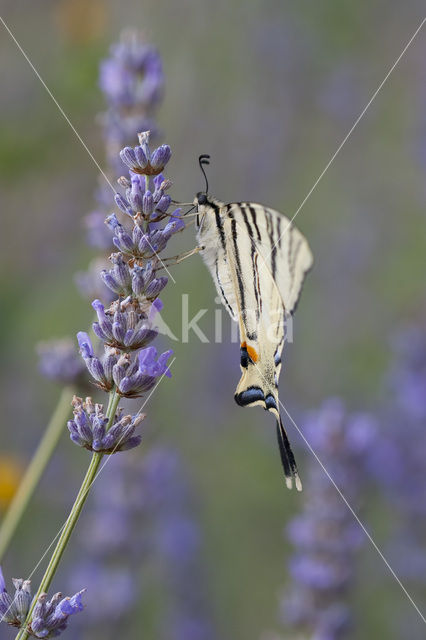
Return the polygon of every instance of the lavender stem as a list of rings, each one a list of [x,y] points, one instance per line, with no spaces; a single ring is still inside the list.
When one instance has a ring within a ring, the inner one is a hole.
[[[17,635],[15,640],[27,640],[30,635],[28,628],[30,624],[34,608],[39,598],[42,593],[47,593],[79,517],[97,473],[104,454],[100,453],[94,452],[88,469],[69,515],[59,538],[37,592],[34,597],[26,619]],[[107,430],[111,426],[119,403],[120,398],[115,389],[110,392],[109,397],[108,410],[106,415],[108,418]]]
[[[71,409],[70,398],[75,392],[74,388],[68,386],[63,389],[54,412],[41,439],[34,455],[28,466],[17,491],[2,521],[0,529],[0,563],[7,550],[22,517],[28,505],[39,482],[64,430],[64,425]]]

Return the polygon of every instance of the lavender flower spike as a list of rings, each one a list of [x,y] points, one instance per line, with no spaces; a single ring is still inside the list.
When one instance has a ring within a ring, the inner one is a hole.
[[[134,434],[135,430],[144,419],[145,414],[127,415],[123,416],[120,409],[115,416],[110,430],[106,431],[108,420],[103,411],[103,404],[94,404],[91,398],[87,397],[85,401],[75,396],[73,400],[73,407],[74,419],[67,423],[71,439],[74,443],[89,450],[105,454],[109,454],[134,448],[140,444],[142,437]]]
[[[167,213],[172,198],[164,193],[172,185],[160,172],[171,157],[168,145],[163,145],[151,152],[149,145],[149,131],[139,134],[139,147],[125,147],[120,155],[132,169],[129,180],[123,177],[118,182],[125,190],[125,195],[118,193],[115,198],[117,204],[128,216],[122,224],[114,213],[106,218],[106,224],[114,235],[113,241],[119,251],[111,255],[112,269],[102,270],[100,275],[105,284],[118,297],[106,307],[98,298],[92,303],[97,315],[97,320],[93,325],[93,331],[103,344],[104,352],[102,356],[96,355],[89,336],[82,331],[77,336],[81,354],[92,377],[98,387],[109,392],[115,387],[121,397],[138,397],[153,388],[159,378],[164,375],[171,377],[166,363],[172,352],[168,351],[158,357],[155,349],[148,346],[158,333],[151,321],[158,310],[158,296],[167,283],[167,277],[157,275],[163,264],[159,255],[166,247],[172,235],[185,227],[180,210]],[[71,437],[75,442],[92,450],[107,451],[101,426],[97,424],[96,431],[100,433],[99,442],[88,433],[80,433],[81,425],[70,422]],[[162,229],[160,223],[166,216],[168,220]]]
[[[287,535],[296,548],[289,567],[293,580],[292,588],[282,600],[281,609],[283,623],[308,637],[332,640],[342,640],[352,619],[345,597],[354,579],[356,553],[364,540],[363,533],[321,467],[313,460],[307,476],[304,507],[301,514],[291,521],[287,529]],[[331,398],[320,410],[310,415],[305,424],[305,435],[350,503],[356,507],[360,504],[367,468],[367,456],[373,445],[376,431],[374,421],[366,414],[347,415],[341,402]]]
[[[149,146],[149,130],[139,134],[139,141],[140,145],[134,148],[130,147],[125,147],[120,153],[120,157],[123,162],[133,173],[150,176],[155,176],[161,173],[170,159],[171,155],[171,150],[169,146],[164,144],[157,148],[151,153]]]
[[[19,579],[14,579],[15,593],[13,598],[7,593],[5,581],[0,567],[0,622],[4,622],[12,626],[20,628],[27,615],[31,602],[31,598],[30,581],[26,581]]]
[[[58,636],[63,631],[67,628],[68,620],[70,616],[83,610],[82,595],[86,590],[82,590],[71,597],[67,597],[63,598],[61,593],[57,593],[49,600],[47,600],[47,594],[44,593],[40,595],[34,609],[30,627],[31,634],[37,638],[50,638]]]
[[[38,599],[33,612],[31,623],[28,630],[35,638],[50,638],[58,636],[67,626],[68,617],[73,614],[83,609],[81,597],[85,589],[70,597],[63,598],[61,593],[56,593],[49,602],[46,594],[41,594]],[[4,578],[0,567],[0,621],[16,627],[21,628],[28,614],[32,600],[31,591],[31,584],[29,580],[13,579],[15,590],[13,598],[7,593]]]

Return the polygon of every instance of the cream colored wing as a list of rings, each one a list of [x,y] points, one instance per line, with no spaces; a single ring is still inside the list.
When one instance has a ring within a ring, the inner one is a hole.
[[[280,416],[278,390],[279,375],[281,367],[281,354],[284,342],[284,308],[280,292],[255,242],[240,224],[233,212],[228,209],[223,225],[226,238],[227,266],[236,304],[241,338],[240,351],[240,363],[242,375],[235,393],[235,400],[241,406],[261,406],[272,413],[276,417],[278,442],[287,486],[291,488],[294,479],[297,490],[301,489],[296,463]]]
[[[244,202],[227,205],[227,213],[234,216],[239,226],[254,242],[258,251],[264,260],[261,269],[261,278],[266,265],[279,290],[286,312],[291,314],[295,311],[306,275],[313,266],[313,256],[307,241],[303,235],[286,216],[276,211],[255,203]]]

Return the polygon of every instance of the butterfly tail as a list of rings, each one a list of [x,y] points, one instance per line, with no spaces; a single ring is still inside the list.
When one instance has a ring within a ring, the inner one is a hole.
[[[285,430],[280,416],[276,424],[277,436],[281,460],[284,472],[287,487],[291,489],[293,485],[293,480],[298,491],[302,491],[302,485],[298,473],[296,462]]]

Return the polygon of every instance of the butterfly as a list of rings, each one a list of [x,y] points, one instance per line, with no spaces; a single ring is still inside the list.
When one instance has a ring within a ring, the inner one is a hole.
[[[272,413],[276,419],[276,428],[280,454],[287,487],[291,488],[294,483],[298,491],[302,489],[296,463],[279,411],[278,385],[281,367],[281,356],[284,343],[284,326],[285,314],[294,314],[305,277],[313,265],[313,257],[306,239],[290,220],[275,210],[250,202],[224,203],[208,194],[208,183],[202,164],[208,164],[208,156],[203,155],[198,159],[206,181],[206,190],[197,194],[194,203],[197,210],[197,237],[199,251],[211,274],[221,300],[233,320],[239,323],[240,341],[240,363],[242,375],[235,392],[235,400],[241,407],[260,406]]]

